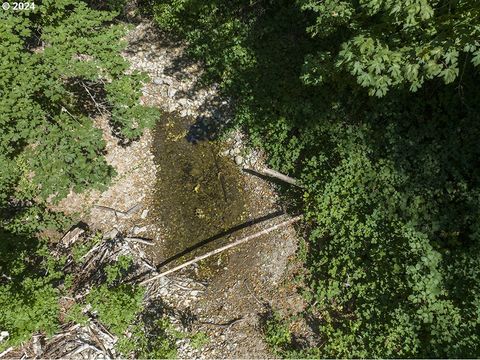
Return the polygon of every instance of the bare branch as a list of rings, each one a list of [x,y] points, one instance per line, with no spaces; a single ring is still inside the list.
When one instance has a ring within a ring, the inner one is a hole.
[[[149,279],[144,280],[139,284],[143,285],[184,268],[199,261],[217,254],[222,252],[253,239],[269,233],[278,229],[292,224],[302,219],[303,215],[300,215],[295,217],[251,235],[247,236],[236,241],[200,256],[193,259],[171,269],[161,273]]]

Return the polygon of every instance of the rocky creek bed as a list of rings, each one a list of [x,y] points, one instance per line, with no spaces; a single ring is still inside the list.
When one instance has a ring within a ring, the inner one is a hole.
[[[261,166],[263,162],[261,153],[244,149],[242,134],[237,131],[221,141],[211,141],[215,134],[212,130],[220,128],[230,120],[228,102],[219,98],[215,86],[207,88],[197,85],[202,67],[186,58],[182,44],[171,43],[164,34],[158,33],[150,23],[141,20],[127,36],[128,46],[124,54],[135,69],[147,72],[152,80],[143,88],[142,103],[159,107],[163,113],[155,130],[147,132],[137,141],[126,147],[119,146],[105,118],[99,117],[96,124],[103,129],[107,147],[106,159],[119,173],[105,192],[94,191],[84,194],[70,194],[56,209],[75,214],[92,227],[107,232],[114,228],[125,233],[153,239],[153,246],[142,246],[151,264],[161,271],[179,263],[185,259],[257,231],[285,219],[271,184],[261,178],[255,177],[242,171],[241,166]],[[290,261],[296,250],[297,242],[295,228],[288,227],[242,245],[212,259],[158,280],[155,286],[160,286],[162,301],[172,310],[170,317],[179,329],[195,333],[201,331],[207,334],[208,342],[199,349],[191,346],[189,339],[179,340],[179,358],[264,358],[272,356],[263,339],[261,324],[263,317],[273,307],[290,314],[301,311],[304,305],[291,281],[296,264]],[[119,216],[106,208],[120,209],[123,215]]]

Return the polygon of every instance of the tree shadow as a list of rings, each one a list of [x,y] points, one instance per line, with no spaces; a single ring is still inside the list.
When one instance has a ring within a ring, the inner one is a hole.
[[[199,318],[192,312],[190,308],[183,310],[179,310],[170,305],[160,297],[158,297],[147,303],[142,313],[142,320],[148,329],[154,329],[159,327],[156,325],[156,321],[160,318],[165,316],[170,317],[174,317],[179,320],[183,327],[184,328],[190,331],[193,325]]]
[[[233,233],[243,229],[269,220],[280,216],[286,213],[282,210],[277,210],[279,211],[272,212],[268,214],[245,222],[232,227],[229,229],[201,241],[172,256],[158,264],[157,265],[157,269],[158,269],[188,254],[214,241],[227,236]]]
[[[207,115],[201,115],[197,117],[194,123],[190,126],[186,137],[187,141],[194,144],[200,141],[210,141],[218,139],[224,132],[231,120],[231,111],[229,105],[226,101],[221,102],[217,100],[220,98],[218,96],[213,100],[205,102],[200,107],[199,112],[209,114]]]

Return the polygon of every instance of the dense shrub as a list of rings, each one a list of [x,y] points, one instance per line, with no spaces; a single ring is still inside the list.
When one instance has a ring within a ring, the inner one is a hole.
[[[39,237],[39,232],[48,228],[66,229],[70,221],[61,215],[48,210],[49,201],[62,199],[70,190],[79,191],[92,187],[103,187],[115,171],[105,162],[102,132],[94,123],[94,118],[99,115],[107,116],[120,141],[125,143],[139,136],[144,128],[153,124],[158,111],[138,105],[142,83],[146,78],[140,73],[128,73],[129,64],[119,54],[125,44],[122,40],[126,27],[115,19],[118,13],[107,9],[120,7],[121,1],[109,1],[104,10],[95,10],[86,2],[79,0],[45,0],[35,3],[35,9],[22,11],[0,10],[0,282],[0,331],[9,331],[9,337],[0,343],[0,349],[28,340],[34,332],[53,333],[59,324],[59,285],[66,280],[60,271],[62,261],[49,256],[47,243]]]
[[[480,326],[479,230],[480,198],[479,148],[476,144],[480,131],[478,102],[480,6],[474,2],[433,0],[391,1],[302,0],[295,3],[284,1],[230,1],[165,0],[149,2],[158,25],[185,38],[192,56],[203,61],[208,79],[218,81],[225,94],[233,99],[236,106],[235,125],[243,126],[253,143],[265,149],[273,166],[300,178],[306,188],[302,195],[304,209],[313,226],[305,259],[307,288],[304,294],[311,305],[306,313],[318,336],[318,343],[303,353],[327,357],[478,357]],[[282,349],[291,349],[285,342],[282,336]]]
[[[426,81],[436,78],[441,78],[445,84],[453,83],[460,75],[461,68],[467,60],[476,66],[480,65],[480,43],[479,6],[468,0],[449,1],[445,0],[427,0],[385,1],[377,0],[349,1],[329,0],[325,1],[301,0],[299,2],[303,10],[311,10],[317,14],[315,23],[308,27],[308,32],[316,38],[323,39],[322,44],[317,53],[308,56],[306,60],[306,73],[304,77],[307,83],[322,83],[327,77],[348,73],[354,77],[358,84],[369,89],[369,94],[380,97],[385,95],[390,88],[405,86],[415,93]],[[465,54],[471,55],[465,60]]]
[[[115,12],[93,10],[80,0],[44,1],[28,11],[1,11],[0,16],[0,53],[2,60],[0,67],[0,155],[1,167],[10,170],[1,176],[2,210],[7,207],[6,201],[10,199],[20,200],[45,199],[51,196],[58,198],[65,196],[70,190],[80,191],[88,187],[104,185],[113,172],[103,159],[104,143],[100,129],[95,127],[92,116],[101,112],[94,103],[104,104],[111,113],[110,121],[118,130],[119,136],[129,140],[137,137],[145,126],[151,125],[157,112],[138,104],[141,82],[146,79],[139,73],[127,74],[128,64],[119,54],[125,44],[121,39],[125,32],[125,26],[115,23]],[[28,192],[17,184],[29,181]]]
[[[54,262],[47,256],[48,250],[45,243],[39,243],[37,239],[24,236],[15,236],[0,230],[0,272],[2,276],[0,283],[0,330],[9,332],[8,338],[0,343],[0,351],[11,345],[16,345],[29,339],[34,332],[42,332],[51,335],[56,331],[59,324],[59,306],[58,302],[59,292],[53,284],[63,276],[60,271],[61,261]]]

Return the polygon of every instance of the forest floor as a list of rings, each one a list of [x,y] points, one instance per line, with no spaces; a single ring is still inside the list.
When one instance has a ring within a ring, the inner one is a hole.
[[[207,246],[196,250],[193,254],[199,254],[275,224],[286,219],[272,184],[264,179],[241,171],[242,166],[255,167],[263,165],[262,153],[247,150],[243,145],[242,134],[237,131],[222,141],[187,141],[191,131],[195,130],[193,136],[199,136],[199,120],[208,119],[210,125],[219,126],[229,121],[228,103],[218,97],[215,86],[205,88],[198,84],[202,66],[189,60],[182,45],[171,41],[146,21],[141,21],[127,34],[128,46],[124,53],[134,69],[149,73],[150,82],[144,86],[142,100],[144,104],[160,108],[163,114],[156,129],[147,131],[141,138],[127,146],[121,146],[113,135],[105,117],[98,117],[97,124],[105,133],[107,161],[117,170],[117,175],[106,191],[93,191],[83,194],[71,194],[55,208],[73,214],[92,228],[107,232],[115,228],[125,233],[152,239],[154,246],[143,246],[150,262],[163,270],[194,255],[175,256],[179,252],[200,242],[211,242]],[[164,286],[163,299],[172,311],[172,317],[183,329],[192,333],[205,332],[209,340],[197,348],[186,339],[179,341],[179,358],[272,358],[262,334],[262,322],[274,308],[288,316],[302,311],[305,306],[293,280],[299,265],[294,258],[298,242],[295,228],[291,226],[246,243],[204,264],[200,264],[160,280]],[[259,222],[252,226],[239,226],[255,219]]]

